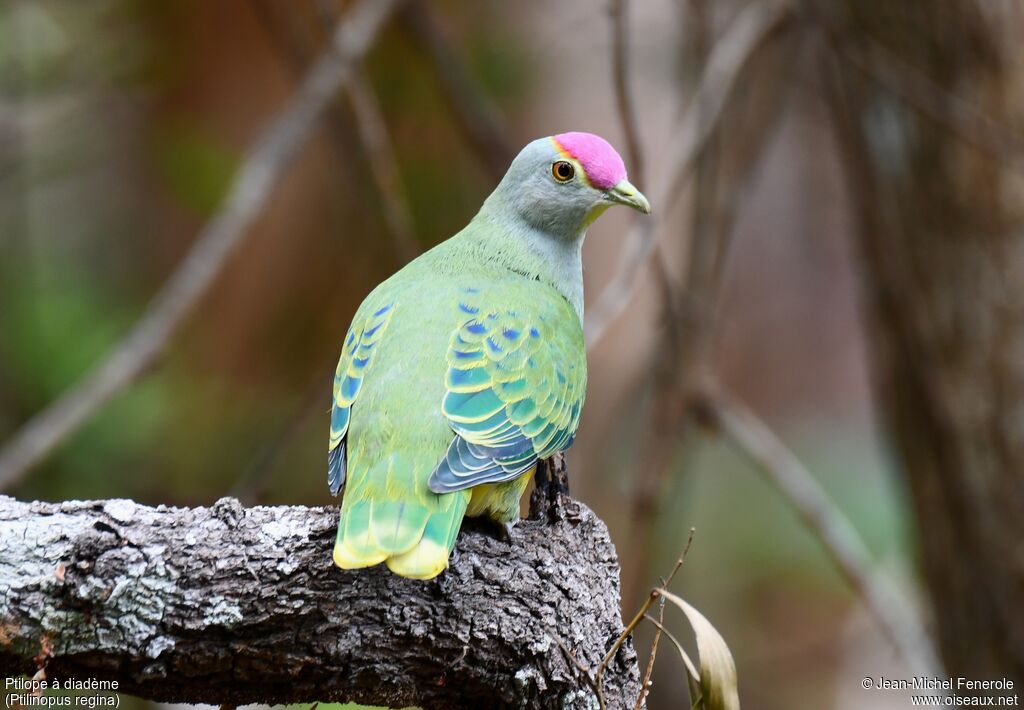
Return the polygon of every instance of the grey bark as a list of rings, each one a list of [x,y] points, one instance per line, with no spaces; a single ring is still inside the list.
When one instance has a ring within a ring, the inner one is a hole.
[[[209,508],[146,507],[127,500],[27,503],[0,496],[0,676],[33,672],[44,662],[48,677],[117,679],[123,692],[162,701],[227,704],[341,701],[430,708],[590,708],[598,705],[580,669],[566,660],[559,642],[574,653],[582,666],[593,669],[621,631],[618,561],[604,525],[586,506],[552,492],[556,507],[537,506],[539,518],[520,522],[507,543],[471,525],[461,533],[450,569],[433,581],[399,579],[384,568],[344,571],[333,566],[330,556],[337,516],[336,508],[244,507],[228,497]],[[606,673],[603,686],[608,707],[632,707],[640,688],[635,653],[629,642]]]
[[[867,318],[881,408],[887,417],[912,496],[925,579],[947,672],[955,677],[1024,679],[1024,337],[1024,191],[1020,177],[1020,145],[1021,111],[1018,8],[1013,4],[893,2],[884,11],[860,2],[827,0],[820,5],[833,20],[829,45],[840,49],[833,74],[831,103],[855,203]]]

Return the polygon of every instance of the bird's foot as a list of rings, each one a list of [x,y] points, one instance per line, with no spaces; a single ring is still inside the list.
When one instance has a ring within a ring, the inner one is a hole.
[[[467,518],[463,524],[463,529],[473,531],[491,538],[508,544],[512,544],[512,531],[518,521],[504,522],[500,522],[488,516],[479,516],[481,517]]]
[[[499,525],[499,529],[498,538],[510,544],[512,543],[512,533],[517,521],[510,521]]]
[[[489,528],[494,538],[505,543],[512,544],[512,532],[517,521],[511,521],[502,523],[494,520],[490,520]]]

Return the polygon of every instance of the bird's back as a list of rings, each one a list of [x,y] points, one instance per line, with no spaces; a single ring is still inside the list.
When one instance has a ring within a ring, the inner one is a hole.
[[[460,327],[485,312],[518,308],[526,318],[567,318],[579,328],[576,314],[558,290],[508,270],[462,262],[447,243],[415,261],[376,288],[361,305],[350,330],[335,386],[336,394],[345,387],[345,372],[359,365],[358,401],[352,402],[346,438],[347,472],[335,557],[337,565],[347,568],[371,566],[385,561],[394,572],[412,578],[434,577],[445,567],[472,493],[466,490],[438,495],[429,490],[427,482],[455,436],[443,411],[451,341]],[[477,513],[487,513],[487,505],[473,505]]]

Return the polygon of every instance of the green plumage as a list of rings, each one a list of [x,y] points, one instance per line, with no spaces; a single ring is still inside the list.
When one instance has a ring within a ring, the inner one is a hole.
[[[549,456],[575,432],[585,388],[586,367],[580,319],[565,297],[552,287],[491,264],[465,264],[457,237],[418,259],[379,286],[363,303],[353,322],[336,372],[330,448],[346,443],[346,480],[335,558],[342,567],[368,566],[384,562],[405,576],[432,577],[444,569],[472,492],[431,493],[427,481],[447,452],[456,431],[479,444],[494,444],[494,428],[482,429],[480,424],[499,414],[538,438],[535,457]],[[518,501],[526,480],[482,487],[473,511],[507,522],[518,517]],[[452,381],[460,372],[470,374],[457,384]],[[425,548],[412,557],[407,554],[417,546]],[[461,336],[470,341],[457,351]],[[508,498],[514,492],[514,510]]]

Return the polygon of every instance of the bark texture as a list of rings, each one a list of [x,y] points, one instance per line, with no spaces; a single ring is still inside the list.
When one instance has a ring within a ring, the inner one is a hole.
[[[552,493],[554,503],[514,529],[511,542],[499,541],[484,531],[463,528],[450,569],[433,581],[402,580],[383,568],[346,572],[333,567],[330,556],[337,516],[335,508],[273,507],[243,508],[235,499],[223,499],[210,508],[147,507],[125,500],[29,504],[0,496],[0,676],[33,672],[44,662],[48,677],[117,679],[123,692],[163,701],[227,704],[347,700],[398,707],[447,708],[590,708],[598,705],[579,669],[567,661],[558,643],[573,651],[583,666],[594,669],[621,629],[618,562],[604,524],[584,505]],[[640,688],[635,654],[629,643],[605,675],[604,692],[609,707],[632,707]]]
[[[836,38],[833,110],[858,215],[865,302],[880,403],[888,419],[914,502],[923,567],[942,653],[950,675],[1024,679],[1024,181],[1021,177],[1020,145],[1004,127],[1022,128],[1021,15],[1015,4],[977,2],[864,4],[852,0],[823,3]]]

